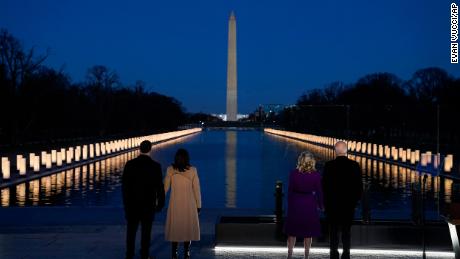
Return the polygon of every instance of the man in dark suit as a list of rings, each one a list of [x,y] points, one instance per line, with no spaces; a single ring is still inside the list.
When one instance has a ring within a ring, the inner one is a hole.
[[[361,172],[359,164],[352,160],[348,159],[347,154],[347,143],[340,141],[335,144],[336,159],[328,162],[325,165],[322,181],[324,196],[324,201],[326,218],[329,224],[330,244],[330,259],[339,259],[338,245],[339,246],[338,234],[341,230],[343,247],[342,259],[350,259],[351,227],[354,216],[354,212],[358,202],[361,198],[363,189]]]
[[[125,215],[127,222],[126,255],[126,259],[133,259],[135,252],[135,243],[137,228],[141,223],[141,259],[145,259],[149,258],[149,254],[151,235],[152,224],[154,217],[155,211],[160,211],[164,206],[165,196],[161,166],[158,162],[154,161],[149,155],[152,145],[150,141],[143,141],[140,145],[140,150],[141,154],[137,157],[127,162],[124,168],[122,179],[122,190]]]

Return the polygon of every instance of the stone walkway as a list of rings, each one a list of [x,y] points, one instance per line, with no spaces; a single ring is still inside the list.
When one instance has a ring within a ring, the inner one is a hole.
[[[84,259],[94,258],[101,259],[123,259],[124,251],[124,226],[118,225],[112,226],[71,226],[49,227],[25,227],[3,228],[0,237],[0,258],[17,259],[51,259],[55,258]],[[284,252],[242,252],[214,251],[212,244],[212,240],[208,230],[203,230],[203,240],[199,243],[193,243],[192,258],[206,259],[211,258],[225,259],[228,258],[285,258]],[[155,223],[151,249],[151,255],[157,258],[170,258],[170,248],[169,243],[165,242],[163,236],[163,228],[159,225]],[[416,256],[364,255],[357,255],[352,258],[421,258]],[[328,255],[323,252],[313,252],[310,258],[328,258]],[[297,251],[295,258],[302,258],[302,251]],[[440,258],[438,257],[430,256],[427,258]]]
[[[81,259],[123,259],[125,250],[125,228],[120,209],[80,208],[0,208],[0,259],[49,259],[58,258]],[[285,258],[285,251],[268,252],[252,250],[248,251],[215,251],[214,246],[214,232],[217,215],[223,212],[207,210],[201,213],[201,226],[202,240],[192,244],[192,258],[202,259],[253,258]],[[151,255],[158,259],[165,258],[170,258],[170,244],[164,241],[163,223],[165,214],[161,212],[154,223],[151,247]],[[419,258],[421,256],[369,254],[359,253],[352,257],[357,259],[366,258]],[[314,250],[309,258],[328,258],[327,250],[320,250],[313,243]],[[301,248],[296,253],[294,258],[303,258]],[[428,256],[428,258],[441,258],[437,256]],[[453,258],[452,256],[442,258]]]

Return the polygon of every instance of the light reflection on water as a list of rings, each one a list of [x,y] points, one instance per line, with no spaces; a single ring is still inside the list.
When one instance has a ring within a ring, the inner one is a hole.
[[[276,180],[287,182],[289,172],[295,165],[297,155],[303,150],[310,150],[315,154],[320,171],[325,161],[333,159],[335,154],[332,149],[257,131],[222,131],[214,130],[162,143],[154,146],[152,156],[163,165],[163,172],[172,161],[177,148],[183,147],[189,150],[192,163],[198,168],[202,189],[204,207],[217,208],[255,208],[272,209],[274,205],[273,193]],[[125,163],[138,155],[138,150],[123,154],[57,173],[1,190],[0,195],[1,206],[100,206],[121,207],[121,172]],[[422,179],[420,174],[413,169],[350,154],[350,158],[360,163],[364,180],[369,186],[371,218],[409,219],[411,215],[412,186],[421,183]],[[426,182],[427,218],[438,219],[438,206],[452,203],[453,180],[429,175]]]
[[[225,156],[226,170],[226,208],[236,208],[236,200],[237,190],[236,186],[237,180],[236,182],[237,170],[237,153],[236,155],[237,136],[235,131],[226,131],[226,152]]]

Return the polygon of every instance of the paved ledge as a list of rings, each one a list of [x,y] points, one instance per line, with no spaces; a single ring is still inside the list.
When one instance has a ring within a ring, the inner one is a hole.
[[[29,259],[72,258],[122,259],[124,254],[125,226],[122,208],[92,207],[27,207],[23,208],[0,208],[0,258],[25,258]],[[204,209],[200,216],[200,222],[202,234],[202,240],[192,245],[192,257],[202,259],[215,258],[219,259],[236,258],[264,258],[268,259],[285,257],[284,241],[280,241],[266,249],[260,246],[247,249],[224,249],[220,246],[215,250],[215,227],[221,215],[238,216],[246,215],[269,214],[271,210],[234,209]],[[156,258],[170,258],[170,244],[164,240],[164,232],[165,210],[156,215],[152,234],[151,253]],[[410,248],[412,253],[405,254],[397,253],[393,255],[388,253],[389,246],[382,245],[383,252],[374,251],[370,255],[369,250],[356,250],[353,257],[358,259],[365,258],[419,258],[420,246]],[[313,245],[312,258],[328,258],[326,243],[315,241]],[[428,258],[453,258],[449,252],[446,256],[432,255],[428,254]],[[302,258],[302,250],[299,244],[294,258]]]

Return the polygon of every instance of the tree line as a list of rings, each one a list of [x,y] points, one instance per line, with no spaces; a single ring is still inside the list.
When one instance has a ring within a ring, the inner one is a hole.
[[[354,83],[348,85],[341,82],[334,82],[324,87],[307,91],[299,97],[295,105],[288,107],[278,115],[277,119],[283,127],[291,130],[323,135],[402,146],[416,147],[436,151],[439,145],[441,152],[458,152],[460,144],[460,129],[458,121],[460,113],[460,78],[455,78],[442,69],[433,66],[416,71],[409,80],[403,80],[390,73],[376,73],[364,76]]]
[[[26,143],[40,141],[55,141],[59,139],[92,137],[101,138],[138,135],[177,129],[178,126],[188,122],[188,116],[179,101],[172,97],[146,90],[146,84],[140,80],[131,85],[122,84],[118,75],[114,70],[102,65],[97,65],[88,69],[86,79],[82,82],[73,82],[64,71],[54,69],[44,65],[48,53],[37,55],[34,48],[26,50],[22,45],[20,41],[5,29],[0,29],[0,145],[12,147]]]

